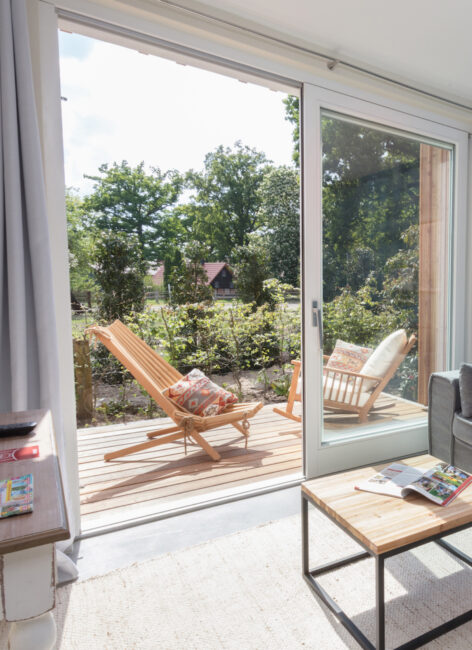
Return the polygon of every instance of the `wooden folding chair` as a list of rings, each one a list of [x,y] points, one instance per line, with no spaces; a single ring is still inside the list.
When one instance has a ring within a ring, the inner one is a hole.
[[[204,449],[213,460],[217,461],[221,458],[218,452],[203,438],[202,433],[209,430],[230,424],[245,436],[247,445],[250,424],[248,420],[262,408],[263,404],[259,402],[236,403],[228,406],[221,414],[209,416],[197,416],[169,399],[166,394],[168,388],[182,378],[181,374],[118,319],[108,327],[92,326],[85,330],[90,336],[94,336],[106,346],[173,421],[175,425],[147,433],[149,441],[104,454],[106,461],[184,438],[185,445],[189,437]]]

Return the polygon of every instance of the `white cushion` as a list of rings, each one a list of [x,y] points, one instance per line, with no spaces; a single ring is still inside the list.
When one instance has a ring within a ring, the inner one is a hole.
[[[360,371],[360,374],[383,378],[385,376],[393,362],[402,351],[407,343],[407,334],[403,328],[392,333],[381,342],[368,359]],[[376,384],[375,382],[366,380],[363,387],[367,390],[372,389]]]

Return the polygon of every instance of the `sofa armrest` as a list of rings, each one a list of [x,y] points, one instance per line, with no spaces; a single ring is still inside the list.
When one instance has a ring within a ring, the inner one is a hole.
[[[460,410],[459,375],[459,370],[433,373],[430,378],[429,387],[429,403],[428,422],[429,452],[434,456],[449,463],[453,463],[453,449],[452,426],[455,412]]]

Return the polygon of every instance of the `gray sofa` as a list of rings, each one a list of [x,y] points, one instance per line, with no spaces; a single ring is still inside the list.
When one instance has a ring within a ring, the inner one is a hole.
[[[431,454],[468,472],[472,472],[472,418],[462,417],[459,387],[459,370],[454,371],[433,373],[430,378],[429,389],[429,412],[428,419],[429,449]]]

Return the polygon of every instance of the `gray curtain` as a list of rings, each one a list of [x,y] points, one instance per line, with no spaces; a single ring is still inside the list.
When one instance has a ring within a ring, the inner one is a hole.
[[[50,248],[40,141],[35,102],[25,0],[0,0],[0,410],[5,411],[38,408],[52,408],[56,428],[61,428],[57,340],[55,327]],[[58,435],[59,445],[63,436]]]
[[[51,256],[40,140],[35,101],[26,8],[26,0],[0,0],[0,411],[17,411],[40,408],[52,409],[58,449],[67,499],[67,477],[65,473],[63,428],[62,422],[58,355],[53,294]],[[76,576],[76,566],[58,550],[58,564],[71,578]]]

